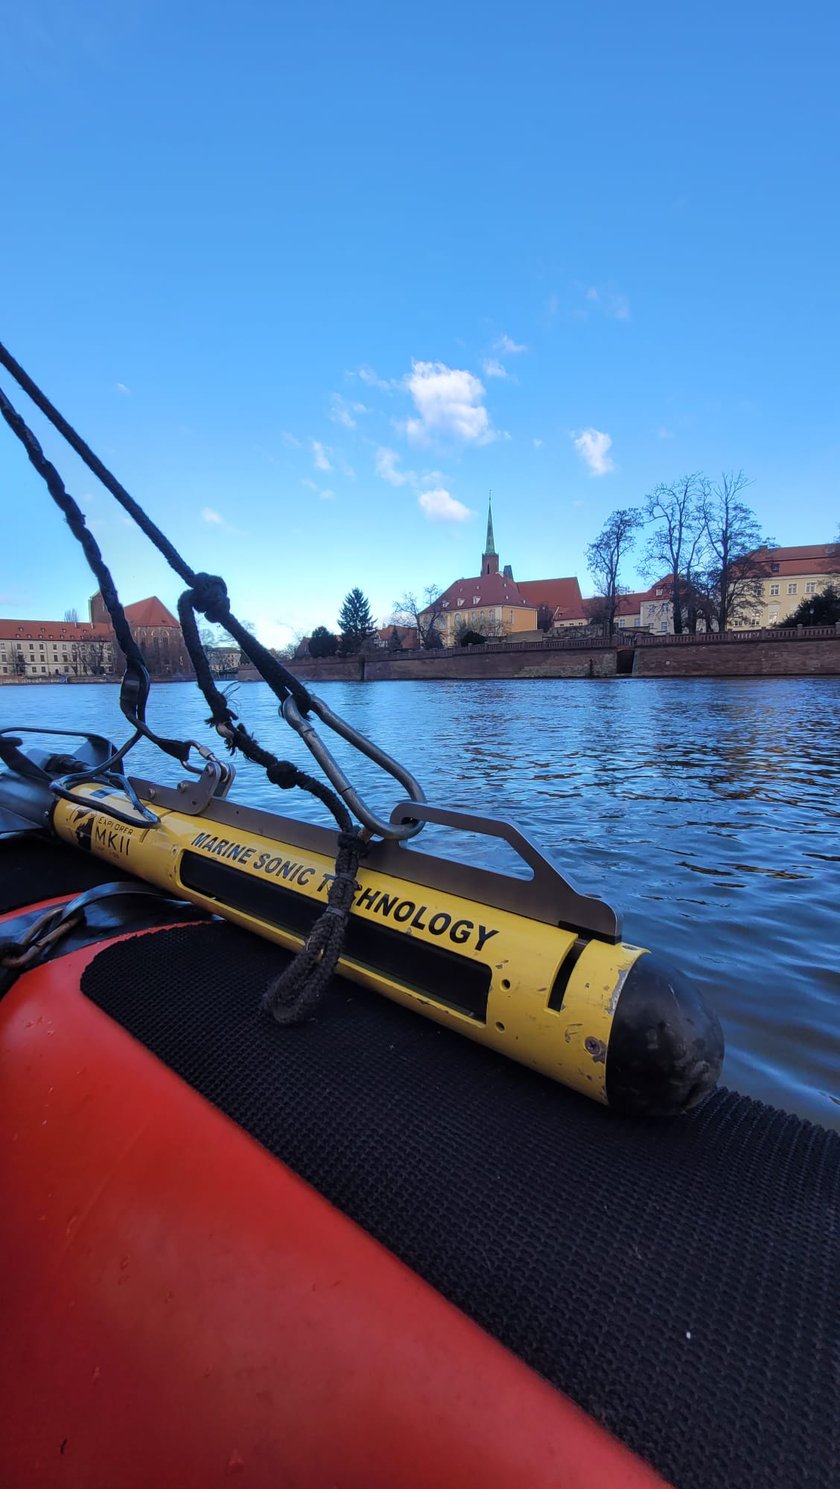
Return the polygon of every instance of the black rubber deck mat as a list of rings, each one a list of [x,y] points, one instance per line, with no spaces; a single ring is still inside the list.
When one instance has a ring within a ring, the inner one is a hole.
[[[723,1090],[687,1118],[652,1121],[623,1119],[373,994],[338,981],[314,1023],[282,1029],[258,1011],[260,991],[283,963],[283,953],[227,925],[164,931],[104,950],[84,973],[83,991],[197,1089],[498,1339],[565,1392],[679,1489],[830,1489],[837,1484],[840,1441],[840,1136]]]
[[[54,840],[41,839],[33,836],[0,840],[0,914],[46,899],[81,892],[96,885],[130,877],[114,866]]]

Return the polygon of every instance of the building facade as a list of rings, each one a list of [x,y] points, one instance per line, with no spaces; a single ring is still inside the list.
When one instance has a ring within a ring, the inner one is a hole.
[[[63,676],[89,678],[113,675],[115,646],[113,632],[110,625],[88,623],[26,620],[0,620],[0,677],[41,680]]]
[[[754,557],[761,570],[761,599],[752,616],[741,622],[738,628],[769,627],[784,623],[804,599],[812,598],[831,583],[840,584],[840,544],[831,543],[758,549]]]
[[[90,622],[15,620],[0,620],[0,679],[47,681],[51,678],[86,679],[113,677],[122,672],[122,658],[101,594],[96,594],[89,602]],[[194,676],[178,621],[155,596],[124,607],[132,633],[142,652],[151,675],[157,679]]]

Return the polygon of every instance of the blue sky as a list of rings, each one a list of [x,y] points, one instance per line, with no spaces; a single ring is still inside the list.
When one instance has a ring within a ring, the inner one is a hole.
[[[3,128],[2,338],[194,564],[226,575],[235,608],[272,644],[335,618],[344,592],[358,583],[382,620],[400,592],[476,572],[492,487],[498,551],[520,579],[586,573],[583,550],[612,509],[640,501],[655,483],[693,469],[745,468],[762,528],[780,543],[828,541],[838,530],[838,26],[836,6],[620,4],[326,3],[111,3],[3,0],[0,108]],[[82,557],[8,433],[0,429],[0,613],[45,618],[84,605],[92,586]],[[172,606],[180,586],[73,458],[48,436],[44,442],[86,510],[126,601],[154,592]]]

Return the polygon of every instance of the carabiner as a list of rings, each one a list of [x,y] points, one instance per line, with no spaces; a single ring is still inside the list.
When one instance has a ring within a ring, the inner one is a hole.
[[[423,822],[411,820],[396,824],[377,817],[359,796],[308,718],[302,714],[291,694],[283,701],[280,711],[283,718],[300,736],[332,784],[356,817],[369,832],[384,839],[403,841],[415,836],[423,827]],[[425,802],[424,792],[414,777],[388,754],[336,714],[318,697],[310,694],[310,708],[324,724],[403,785],[412,801]]]

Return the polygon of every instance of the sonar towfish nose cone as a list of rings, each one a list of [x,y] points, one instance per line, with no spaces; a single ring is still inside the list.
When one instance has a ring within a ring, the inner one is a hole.
[[[606,1060],[606,1096],[610,1108],[622,1114],[644,1116],[673,1115],[697,1105],[713,1090],[721,1072],[725,1044],[719,1020],[690,979],[656,955],[647,953],[639,957],[630,970],[623,985],[614,1016]]]

